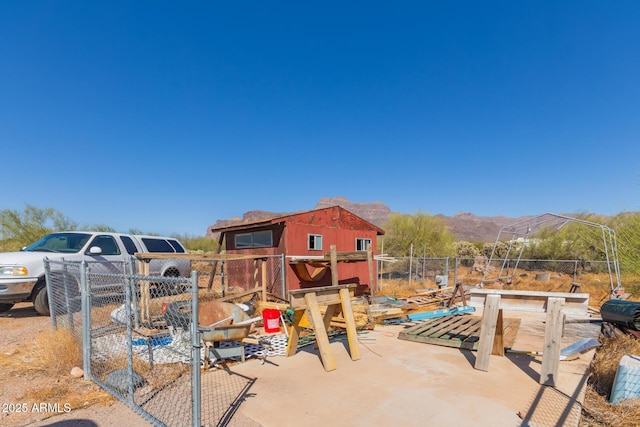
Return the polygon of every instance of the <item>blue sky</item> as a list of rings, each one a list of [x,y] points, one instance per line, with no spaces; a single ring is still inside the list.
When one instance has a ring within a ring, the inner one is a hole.
[[[442,2],[200,2],[124,1],[95,2],[63,1],[5,1],[0,3],[0,141],[4,158],[0,170],[4,198],[0,208],[22,210],[28,204],[55,208],[81,224],[107,224],[122,232],[134,228],[147,232],[204,235],[207,225],[257,209],[280,212],[313,209],[321,197],[343,196],[354,202],[383,202],[396,212],[452,215],[462,211],[484,216],[587,212],[611,215],[640,208],[640,1],[498,2],[458,1]]]

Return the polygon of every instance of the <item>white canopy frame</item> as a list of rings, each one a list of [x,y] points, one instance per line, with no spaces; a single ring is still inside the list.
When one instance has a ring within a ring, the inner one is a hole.
[[[503,275],[505,268],[512,252],[519,239],[527,240],[533,234],[543,229],[553,227],[558,230],[570,222],[577,223],[589,227],[595,227],[601,230],[609,277],[609,282],[612,296],[619,295],[618,291],[623,289],[621,284],[617,243],[615,231],[604,225],[564,215],[549,213],[545,213],[503,227],[500,229],[483,274],[482,284],[504,278],[510,280],[516,271],[524,250],[525,245],[519,244],[520,248],[516,262],[511,275],[508,277]],[[498,242],[505,240],[505,235],[509,237],[508,249],[504,259],[497,278],[488,278],[489,268],[494,258]]]

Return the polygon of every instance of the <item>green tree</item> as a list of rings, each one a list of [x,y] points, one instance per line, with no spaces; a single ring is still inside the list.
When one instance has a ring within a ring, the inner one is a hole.
[[[187,250],[194,252],[215,252],[218,246],[217,241],[209,237],[203,236],[193,236],[187,234],[183,235],[174,235],[175,238],[181,241]]]
[[[31,205],[27,205],[23,211],[8,209],[0,211],[0,230],[2,233],[2,245],[1,247],[3,251],[15,251],[33,242],[43,236],[56,230],[75,230],[78,224],[66,217],[61,213],[52,208],[39,208]]]
[[[640,273],[640,211],[618,215],[615,219],[617,226],[617,231],[618,253],[621,270],[630,273]]]
[[[384,251],[394,256],[409,256],[412,244],[415,251],[421,255],[425,253],[427,257],[437,257],[454,256],[453,244],[455,239],[442,219],[420,212],[414,215],[395,213],[390,215],[389,219],[382,228],[387,232],[384,241]]]

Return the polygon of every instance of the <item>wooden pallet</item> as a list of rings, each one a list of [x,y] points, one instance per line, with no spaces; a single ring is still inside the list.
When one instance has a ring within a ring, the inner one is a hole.
[[[438,318],[422,322],[399,333],[398,338],[404,340],[438,345],[473,350],[477,350],[479,341],[479,337],[481,322],[481,318],[477,316],[452,316],[448,317]],[[519,324],[519,319],[504,319],[504,328],[505,332],[509,331],[509,336],[514,336]]]

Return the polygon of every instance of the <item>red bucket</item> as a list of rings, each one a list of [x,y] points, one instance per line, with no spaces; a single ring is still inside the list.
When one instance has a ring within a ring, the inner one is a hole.
[[[264,329],[266,333],[276,333],[280,331],[280,311],[276,309],[264,309],[262,312],[263,321],[264,325]]]

